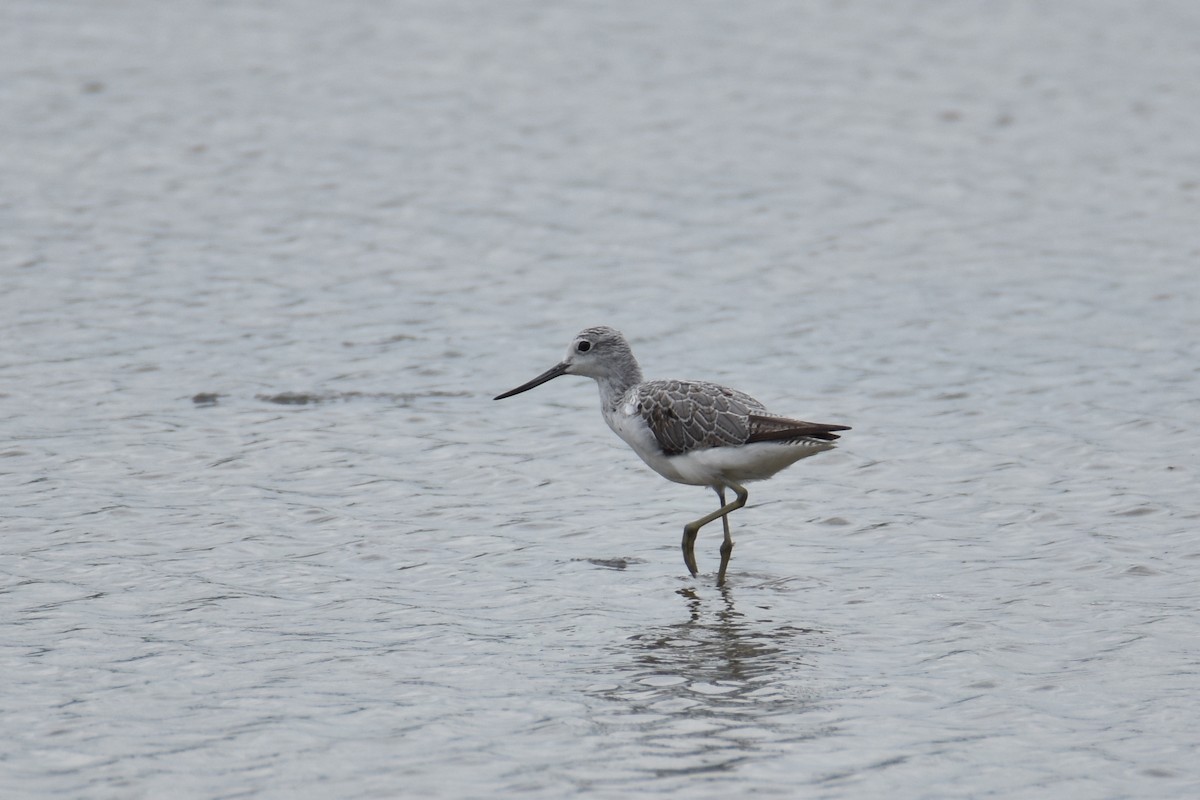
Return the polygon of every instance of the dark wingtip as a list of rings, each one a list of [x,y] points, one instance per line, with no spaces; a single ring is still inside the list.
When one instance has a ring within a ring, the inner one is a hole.
[[[757,430],[748,437],[747,442],[772,441],[783,441],[799,438],[808,438],[826,441],[833,441],[840,438],[834,431],[851,430],[850,426],[809,422],[751,414],[752,422],[758,420],[770,426],[767,430]]]
[[[832,425],[828,427],[826,432],[830,441],[839,439],[841,437],[831,431],[845,431],[852,430],[851,426],[839,425]]]

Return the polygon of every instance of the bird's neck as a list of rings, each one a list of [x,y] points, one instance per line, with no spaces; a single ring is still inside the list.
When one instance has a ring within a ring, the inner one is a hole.
[[[611,374],[596,378],[599,388],[602,406],[609,409],[616,407],[630,388],[642,382],[643,378],[640,368],[635,361],[625,365],[618,371]]]

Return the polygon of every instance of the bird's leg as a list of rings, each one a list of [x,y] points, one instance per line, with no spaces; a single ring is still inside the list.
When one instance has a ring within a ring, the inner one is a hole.
[[[728,520],[728,515],[731,511],[743,507],[748,497],[748,491],[740,485],[730,483],[731,488],[735,491],[736,499],[727,506],[722,507],[726,511],[722,518],[724,525],[724,540],[720,549],[721,561],[718,574],[717,585],[724,586],[726,571],[734,545],[730,532]],[[721,501],[724,503],[724,491],[718,490]]]
[[[694,544],[698,531],[699,526],[694,526],[691,524],[685,526],[682,541],[682,549],[684,561],[692,577],[696,577],[698,573],[694,553]]]
[[[720,517],[724,518],[730,512],[742,507],[745,503],[749,493],[741,486],[734,484],[730,484],[737,496],[733,502],[725,505],[723,489],[716,489],[723,506],[716,511],[686,525],[684,529],[682,546],[685,563],[694,578],[698,574],[694,553],[694,543],[700,528]],[[722,547],[722,564],[717,584],[723,583],[725,570],[728,560],[728,556],[732,551],[732,541],[729,535],[727,519],[725,521],[726,543]]]
[[[728,512],[722,516],[725,540],[730,541],[730,530],[728,518]],[[721,506],[724,507],[726,503],[724,487],[718,487],[715,490],[718,495]]]

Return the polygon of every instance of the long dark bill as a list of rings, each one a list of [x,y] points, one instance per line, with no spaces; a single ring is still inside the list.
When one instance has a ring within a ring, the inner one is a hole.
[[[537,377],[526,383],[511,390],[496,396],[493,400],[500,400],[527,391],[564,374],[569,366],[565,361],[553,367]]]

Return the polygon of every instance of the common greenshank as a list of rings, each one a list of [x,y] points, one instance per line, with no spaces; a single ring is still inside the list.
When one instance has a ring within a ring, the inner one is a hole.
[[[700,528],[721,517],[725,529],[717,585],[723,585],[733,546],[727,515],[744,506],[749,495],[742,482],[767,479],[798,460],[835,447],[836,431],[850,430],[848,426],[807,422],[771,414],[759,401],[739,391],[708,382],[671,380],[646,381],[625,337],[613,328],[601,326],[584,329],[571,342],[565,359],[534,379],[494,398],[498,400],[517,395],[562,375],[578,375],[594,378],[599,385],[602,413],[607,424],[657,473],[676,483],[711,487],[719,497],[721,508],[684,526],[682,549],[685,564],[693,577],[698,575],[693,546]],[[736,499],[726,504],[725,489],[734,491]]]

